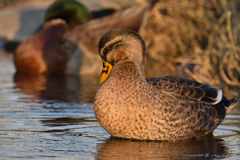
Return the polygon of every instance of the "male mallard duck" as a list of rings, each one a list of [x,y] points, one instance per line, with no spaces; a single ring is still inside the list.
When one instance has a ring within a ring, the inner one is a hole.
[[[59,18],[64,19],[67,23],[72,25],[76,24],[80,24],[86,22],[90,19],[91,15],[90,11],[88,10],[86,6],[79,2],[75,0],[56,0],[55,2],[48,7],[46,13],[44,17],[44,21],[46,22],[51,20]]]
[[[115,10],[115,9],[110,8],[106,8],[98,10],[89,11],[87,7],[83,4],[78,1],[74,0],[56,0],[54,3],[49,6],[44,17],[44,22],[59,18],[63,19],[71,26],[72,26],[86,22],[90,19],[98,18],[106,16],[111,14],[116,11]]]
[[[95,99],[94,108],[97,119],[103,127],[113,136],[123,138],[143,140],[160,140],[173,141],[196,138],[211,134],[224,118],[226,108],[233,103],[224,97],[222,91],[205,84],[201,84],[195,81],[182,78],[168,76],[164,77],[146,79],[144,75],[143,64],[145,53],[145,44],[142,38],[134,32],[123,30],[113,30],[105,34],[101,39],[99,43],[99,53],[103,62],[103,68],[100,80],[102,84],[97,92]]]
[[[64,37],[65,32],[75,25],[84,23],[90,19],[90,13],[86,7],[81,3],[74,0],[57,0],[49,6],[44,17],[44,21],[43,25],[39,28],[37,32],[32,35],[22,42],[17,48],[14,56],[14,60],[17,73],[23,74],[34,75],[38,75],[47,73],[50,74],[63,74],[68,72],[66,68],[67,64],[71,57],[73,52],[77,49],[77,44],[72,44],[65,40]],[[73,72],[78,72],[79,70],[77,65],[75,65],[74,68],[72,67]]]
[[[20,74],[24,73],[30,75],[38,75],[46,73],[54,74],[59,73],[65,73],[65,69],[68,60],[71,54],[67,52],[73,52],[75,49],[77,47],[69,43],[69,45],[65,44],[63,36],[67,28],[67,24],[61,19],[56,19],[58,20],[53,20],[45,24],[41,32],[37,33],[23,41],[18,47],[14,56],[14,60],[16,69],[16,73]]]
[[[53,12],[51,6],[48,10],[52,13],[48,15],[44,19],[48,21],[43,25],[42,29],[21,43],[16,50],[15,59],[15,64],[17,73],[24,73],[32,75],[46,74],[72,74],[77,75],[80,73],[91,73],[96,71],[98,67],[97,63],[93,63],[95,60],[97,48],[97,42],[101,35],[109,29],[118,28],[128,28],[137,30],[142,22],[144,12],[148,6],[137,6],[120,11],[112,15],[92,20],[84,24],[70,25],[71,21],[72,20],[52,19],[61,15]],[[55,3],[52,8],[58,8]],[[60,0],[56,2],[67,2],[63,0]],[[89,15],[84,10],[84,15]],[[86,20],[82,17],[82,21]],[[82,14],[81,16],[76,16],[81,18]],[[68,14],[65,16],[69,17]],[[67,7],[65,7],[66,11]]]

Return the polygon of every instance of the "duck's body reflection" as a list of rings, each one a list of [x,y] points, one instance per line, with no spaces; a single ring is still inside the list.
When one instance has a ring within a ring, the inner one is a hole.
[[[37,99],[52,100],[57,100],[69,102],[90,102],[92,101],[95,94],[96,88],[96,82],[95,77],[91,77],[85,76],[87,77],[71,76],[44,76],[46,75],[32,76],[21,75],[16,74],[14,78],[16,86],[19,90],[25,94],[33,96],[33,98]]]
[[[96,160],[155,160],[183,160],[181,159],[188,160],[209,160],[217,158],[224,158],[227,153],[227,149],[224,144],[224,140],[211,137],[207,137],[200,140],[194,140],[184,141],[172,143],[168,142],[148,141],[133,141],[120,139],[116,139],[112,138],[103,143],[98,145],[98,151]]]

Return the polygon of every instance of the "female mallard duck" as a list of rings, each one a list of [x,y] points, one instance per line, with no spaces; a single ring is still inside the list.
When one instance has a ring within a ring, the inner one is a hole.
[[[81,5],[74,7],[72,7],[78,3],[71,3],[66,6],[64,11],[66,10],[64,17],[59,13],[58,14],[53,11],[54,8],[58,9],[61,2],[66,2],[66,0],[60,0],[49,8],[45,18],[46,22],[40,31],[28,38],[19,45],[16,51],[15,58],[15,64],[17,73],[23,73],[31,75],[48,74],[68,74],[77,75],[80,73],[89,73],[94,72],[99,68],[95,60],[97,48],[97,42],[101,35],[109,29],[118,28],[128,28],[137,30],[139,27],[143,18],[143,14],[148,6],[136,6],[116,13],[112,15],[92,20],[84,24],[72,25],[75,18],[83,22],[85,22],[88,16],[86,9]],[[78,7],[81,12],[71,12],[68,10],[74,9],[75,11]],[[72,14],[76,14],[79,16],[69,16]],[[63,19],[53,19],[55,18],[65,18]]]
[[[226,109],[232,102],[226,99],[223,95],[222,91],[214,88],[208,85],[198,83],[198,82],[182,78],[166,76],[167,77],[145,79],[143,68],[143,62],[145,54],[145,46],[144,42],[140,36],[134,32],[123,30],[115,30],[107,33],[102,37],[99,43],[99,52],[103,62],[103,68],[100,80],[102,84],[97,92],[95,99],[94,109],[96,113],[96,118],[105,129],[113,136],[123,138],[143,140],[160,140],[173,141],[196,138],[211,134],[224,118]]]

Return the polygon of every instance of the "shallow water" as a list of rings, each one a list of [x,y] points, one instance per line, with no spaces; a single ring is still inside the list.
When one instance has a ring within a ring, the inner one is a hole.
[[[240,159],[240,110],[238,109],[229,114],[223,124],[218,127],[214,133],[215,136],[196,141],[189,141],[176,143],[158,142],[145,142],[111,139],[107,133],[100,127],[96,120],[91,107],[96,87],[96,82],[95,78],[87,77],[82,78],[70,77],[63,78],[61,77],[52,77],[46,80],[44,77],[30,78],[14,76],[14,70],[11,57],[0,55],[0,89],[0,159],[8,160],[19,159],[34,159],[42,160],[46,159],[81,160],[122,160],[126,159],[131,160],[141,159],[156,160],[203,160],[222,159],[235,160]]]

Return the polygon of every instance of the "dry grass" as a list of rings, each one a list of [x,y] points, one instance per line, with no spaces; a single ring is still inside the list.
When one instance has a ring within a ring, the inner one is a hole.
[[[140,32],[146,41],[149,49],[149,55],[152,60],[151,64],[147,64],[150,66],[154,66],[150,72],[165,74],[183,74],[201,82],[211,84],[223,88],[227,92],[230,97],[235,96],[240,96],[240,64],[239,31],[238,17],[240,18],[237,8],[238,1],[216,0],[197,0],[193,1],[189,0],[180,1],[176,0],[161,0],[146,18]]]

